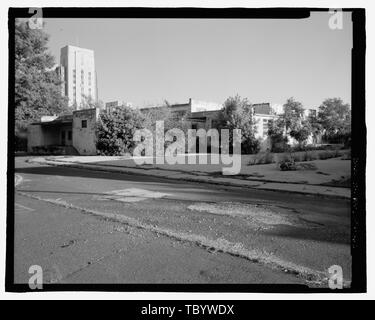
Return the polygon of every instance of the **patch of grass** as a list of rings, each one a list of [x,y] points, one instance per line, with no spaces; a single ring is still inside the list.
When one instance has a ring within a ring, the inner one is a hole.
[[[297,170],[308,170],[313,171],[317,169],[316,165],[313,163],[299,163],[297,166]]]
[[[305,157],[304,161],[313,161],[318,159],[317,153],[312,151],[306,151],[305,153]]]
[[[293,152],[277,153],[263,152],[252,156],[249,161],[247,165],[251,165],[266,164],[275,163],[279,166],[280,163],[287,160],[297,162],[302,162],[318,160],[324,160],[332,158],[342,157],[342,159],[350,159],[351,150],[345,150],[335,149],[333,150],[324,150],[316,151],[318,150],[308,151]]]
[[[342,178],[337,180],[333,179],[332,181],[326,183],[320,184],[326,186],[337,187],[350,188],[351,186],[351,177],[340,177]]]
[[[262,152],[257,154],[249,161],[248,165],[267,164],[273,163],[275,162],[274,158],[274,154],[269,152]]]
[[[336,149],[334,150],[321,151],[318,153],[318,157],[320,160],[324,160],[332,158],[336,158],[346,154],[348,151],[344,152],[346,151]]]

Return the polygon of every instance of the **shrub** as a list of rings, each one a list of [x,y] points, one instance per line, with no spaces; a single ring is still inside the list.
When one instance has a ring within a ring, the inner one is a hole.
[[[269,121],[268,126],[268,135],[270,139],[271,143],[271,151],[277,153],[281,152],[285,152],[289,150],[288,139],[284,134],[284,130],[285,124],[282,118],[277,120],[273,120]]]
[[[315,153],[317,152],[306,151],[305,154],[305,160],[303,161],[310,161],[317,160],[318,158],[317,154]]]
[[[246,140],[242,141],[241,146],[241,153],[244,154],[255,154],[259,153],[260,149],[260,141],[254,137],[248,137]]]
[[[267,151],[264,157],[264,164],[266,164],[273,163],[274,159],[274,157],[272,153],[268,152]]]
[[[15,151],[27,151],[27,137],[26,137],[15,135]]]
[[[331,133],[327,132],[322,136],[322,140],[327,142],[331,144],[343,144],[349,146],[350,144],[351,136],[351,132],[341,132]]]
[[[332,151],[332,155],[334,158],[339,157],[341,156],[340,151],[339,149],[336,149]]]
[[[318,153],[318,159],[321,160],[325,160],[333,157],[331,152],[329,151],[322,151]]]
[[[265,152],[259,153],[253,158],[249,161],[248,165],[265,164],[275,163],[274,162],[274,156],[271,152],[267,151]]]
[[[302,162],[308,161],[312,161],[317,159],[317,156],[315,152],[307,151],[305,152],[300,152],[293,154],[295,155],[294,157],[295,161]]]
[[[282,141],[276,142],[272,142],[271,152],[272,151],[274,153],[281,153],[286,152],[290,150],[290,147],[287,142],[287,139]]]
[[[295,171],[297,168],[295,163],[293,159],[286,159],[279,162],[279,167],[281,171]]]
[[[241,129],[242,136],[241,145],[241,154],[254,154],[259,152],[260,148],[260,141],[255,138],[256,131],[255,120],[252,111],[250,102],[245,98],[241,98],[238,94],[234,97],[230,97],[224,102],[222,111],[219,114],[218,118],[216,119],[217,123],[217,129],[229,129],[231,133],[233,129]],[[232,145],[233,139],[232,132],[229,137],[230,139],[230,145]]]
[[[300,162],[305,161],[304,153],[292,153],[291,155],[291,159],[292,158],[294,162]]]
[[[327,150],[335,150],[339,148],[342,148],[342,145],[327,144],[321,145],[314,145],[310,144],[308,145],[298,145],[291,147],[291,151],[295,152],[304,151],[308,151]]]
[[[301,121],[301,122],[298,126],[297,123],[294,124],[289,133],[291,137],[298,141],[299,145],[303,146],[311,133],[312,133],[312,129],[310,123],[307,121]]]
[[[332,158],[342,157],[342,159],[350,159],[350,150],[344,150],[337,149],[333,150],[312,151],[300,152],[291,152],[279,153],[263,152],[256,155],[250,158],[248,165],[266,164],[273,163],[277,163],[277,167],[283,161],[305,162],[309,161],[320,160],[324,160]]]
[[[104,155],[122,155],[128,152],[131,154],[135,146],[135,142],[133,141],[133,137],[136,130],[142,128],[144,119],[142,115],[138,110],[129,107],[125,107],[109,113],[103,112],[100,115],[96,130],[97,134],[97,139],[96,146],[99,154]]]
[[[311,145],[302,145],[298,144],[298,145],[292,147],[291,150],[294,152],[307,151],[318,150],[319,148],[320,147],[315,147]]]

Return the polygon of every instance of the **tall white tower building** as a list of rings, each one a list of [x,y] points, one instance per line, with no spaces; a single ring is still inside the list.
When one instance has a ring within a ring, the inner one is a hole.
[[[69,98],[69,105],[74,107],[77,110],[84,108],[85,102],[89,100],[96,102],[98,99],[97,84],[95,64],[94,51],[87,49],[68,45],[62,48],[61,47],[60,61],[64,83],[63,94]]]

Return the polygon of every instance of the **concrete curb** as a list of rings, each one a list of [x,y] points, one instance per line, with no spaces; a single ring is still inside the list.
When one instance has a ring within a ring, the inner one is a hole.
[[[157,174],[151,171],[162,172],[164,170],[154,169],[155,170],[147,169],[123,167],[120,169],[117,167],[103,166],[95,164],[88,164],[69,162],[58,160],[48,160],[44,158],[34,158],[27,161],[33,163],[44,164],[59,167],[57,166],[90,170],[103,172],[114,173],[137,174],[147,176],[159,177],[164,179],[179,180],[198,183],[206,183],[210,184],[234,187],[239,187],[265,191],[283,192],[290,194],[298,194],[310,196],[315,196],[333,199],[341,199],[350,200],[352,197],[346,195],[330,194],[311,191],[293,190],[283,189],[267,186],[268,182],[264,183],[263,186],[259,185],[259,181],[252,181],[258,183],[253,185],[240,183],[244,180],[236,179],[231,179],[235,181],[218,181],[218,178],[209,177],[208,179],[205,175],[203,179],[198,176],[185,173],[183,174],[178,171],[167,171],[172,174],[167,175],[163,174]],[[290,185],[291,186],[301,186],[301,184],[283,183],[278,183],[284,186]],[[329,188],[339,190],[335,187],[329,187]],[[320,186],[323,188],[328,188],[325,186]],[[273,182],[272,184],[276,184],[278,182]],[[250,179],[248,183],[252,182]]]
[[[125,168],[137,170],[148,171],[155,171],[153,170],[163,171],[170,174],[170,175],[177,174],[187,175],[197,177],[205,176],[210,178],[217,179],[221,179],[220,175],[216,177],[204,174],[203,172],[201,176],[198,172],[188,172],[181,170],[175,170],[156,167],[158,168],[146,167],[141,168],[137,167],[133,167],[114,165],[105,164],[92,162],[93,163],[86,163],[66,161],[59,159],[47,160],[50,161],[73,164],[74,163],[94,166],[103,167],[107,167],[113,170],[121,169]],[[274,180],[261,179],[257,178],[245,179],[238,178],[237,179],[238,175],[231,178],[229,178],[237,181],[241,181],[265,183],[271,183],[291,185],[300,185],[316,187],[332,187],[330,186],[320,185],[310,183],[296,182],[290,182]],[[336,187],[332,186],[334,188],[342,188],[340,187]],[[224,178],[228,179],[229,175]],[[166,174],[165,177],[169,177]]]

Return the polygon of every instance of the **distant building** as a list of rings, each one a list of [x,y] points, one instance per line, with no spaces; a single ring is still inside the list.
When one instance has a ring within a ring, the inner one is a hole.
[[[252,109],[255,124],[256,128],[256,133],[255,137],[261,140],[261,149],[264,150],[270,148],[270,140],[268,136],[268,126],[269,122],[278,118],[279,117],[274,111],[269,103],[257,103],[250,106]],[[206,130],[217,127],[217,120],[223,106],[217,104],[215,109],[212,104],[207,104],[200,102],[195,104],[197,105],[192,104],[193,108],[192,109],[190,118],[192,129],[198,129],[202,128]],[[204,108],[205,105],[211,107]],[[197,110],[199,111],[192,111]]]
[[[269,103],[262,103],[260,104],[253,104],[252,106],[253,110],[253,114],[256,125],[256,132],[255,137],[261,140],[261,150],[271,149],[271,143],[270,139],[268,135],[268,128],[271,121],[279,119],[279,116],[272,107]]]
[[[61,49],[60,58],[60,76],[64,83],[63,84],[62,93],[69,98],[69,105],[74,106],[76,110],[84,108],[85,104],[85,99],[89,99],[94,102],[98,102],[98,96],[96,72],[95,64],[94,51],[88,49],[67,45]]]
[[[95,125],[99,116],[99,108],[75,110],[72,114],[58,117],[54,116],[43,116],[40,121],[32,124],[28,128],[28,151],[36,153],[47,153],[66,154],[77,153],[83,155],[96,155],[96,140]],[[187,103],[177,104],[173,104],[169,106],[173,115],[178,119],[186,116],[186,119],[191,129],[203,129],[207,130],[218,127],[218,118],[223,106],[216,103],[190,99]],[[271,148],[271,143],[268,133],[268,127],[270,122],[280,117],[269,103],[258,103],[247,106],[252,110],[256,131],[255,137],[261,141],[261,152]],[[132,107],[131,103],[119,103],[119,101],[112,101],[105,104],[105,112],[110,113],[115,110],[125,106]],[[156,110],[165,106],[139,108],[141,112],[146,112],[150,110]],[[304,113],[304,118],[317,112],[313,109],[306,109]],[[298,143],[293,138],[288,137],[289,143],[294,144]],[[314,143],[312,135],[308,138],[308,143]]]
[[[188,121],[190,121],[191,128],[196,130],[201,129],[208,130],[212,128],[217,128],[218,125],[217,120],[220,113],[224,105],[217,103],[191,99],[189,99],[189,102],[184,104],[174,104],[170,105],[172,113],[176,115],[177,118],[181,118],[186,114],[188,114]],[[255,122],[256,130],[256,138],[261,139],[261,149],[265,150],[271,147],[271,143],[268,134],[268,124],[273,120],[277,119],[279,116],[272,107],[270,103],[257,103],[251,105]],[[141,111],[147,111],[156,108],[161,108],[162,106],[157,107],[149,107],[141,108]]]
[[[121,102],[121,103],[117,100],[115,101],[113,101],[105,103],[105,111],[108,113],[110,113],[117,109],[119,109],[125,107],[133,107],[132,103],[128,102]]]
[[[271,107],[274,113],[279,115],[283,113],[284,112],[284,108],[282,104],[272,104]]]
[[[270,104],[271,103],[257,103],[251,105],[254,114],[261,114],[268,115],[273,114],[275,113]]]
[[[217,103],[204,101],[196,100],[190,98],[188,102],[187,103],[177,104],[171,104],[170,106],[172,113],[173,113],[177,116],[181,116],[181,117],[187,113],[204,112],[217,111],[222,109],[222,105]],[[144,112],[149,110],[166,107],[165,106],[164,104],[163,106],[147,107],[141,107],[140,110]]]
[[[306,119],[311,116],[312,117],[317,117],[317,110],[315,109],[305,109],[304,112],[304,118]]]

